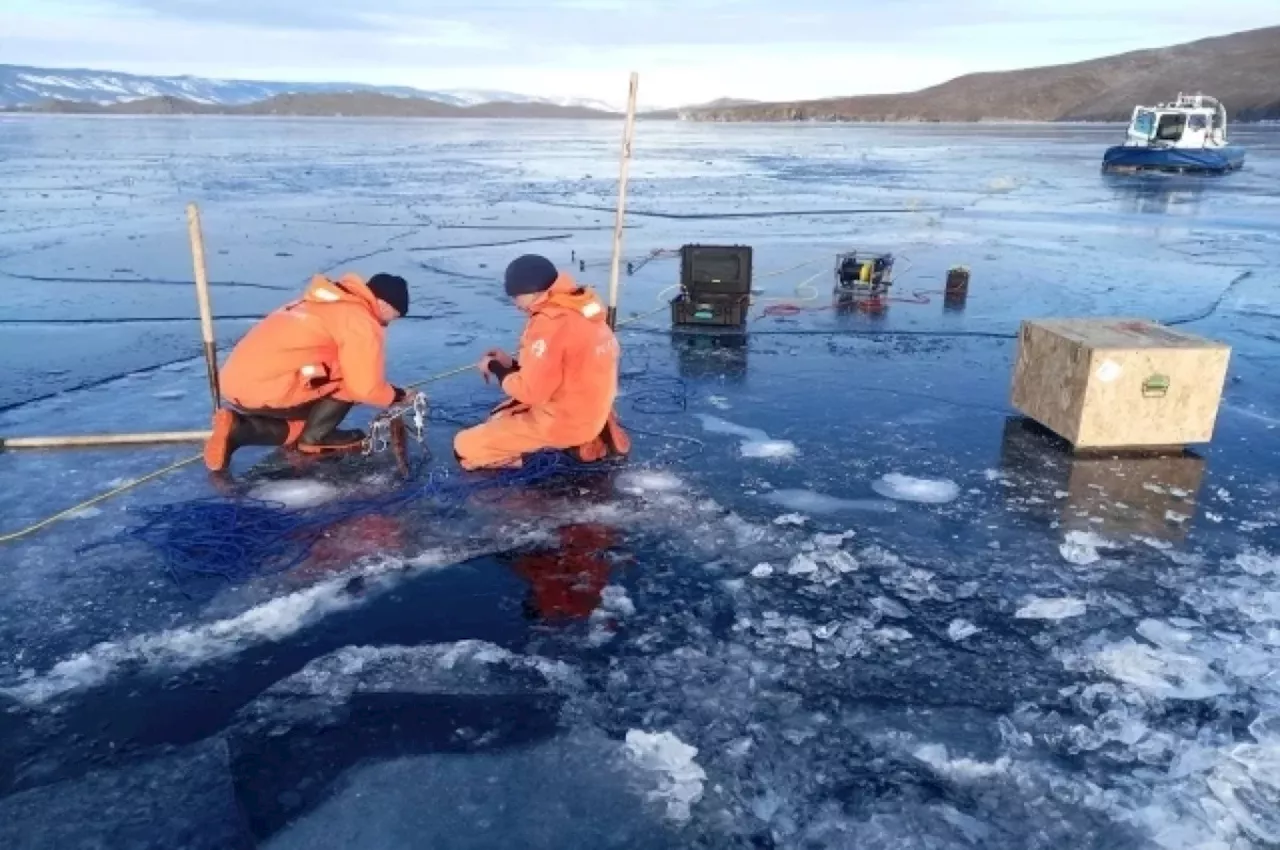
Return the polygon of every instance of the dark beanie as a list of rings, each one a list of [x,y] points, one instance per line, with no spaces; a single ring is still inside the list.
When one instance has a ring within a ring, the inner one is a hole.
[[[408,314],[409,304],[409,294],[406,280],[402,277],[381,273],[373,276],[366,285],[376,298],[386,303],[395,309],[403,316]]]
[[[542,255],[522,255],[509,264],[505,273],[505,291],[511,297],[541,293],[551,288],[560,274],[554,264]]]

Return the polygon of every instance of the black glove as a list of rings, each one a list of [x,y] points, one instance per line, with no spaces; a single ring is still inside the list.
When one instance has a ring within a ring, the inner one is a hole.
[[[509,375],[518,371],[520,367],[518,362],[513,360],[511,366],[504,366],[496,359],[490,359],[488,363],[489,372],[494,375],[500,385],[503,380]]]

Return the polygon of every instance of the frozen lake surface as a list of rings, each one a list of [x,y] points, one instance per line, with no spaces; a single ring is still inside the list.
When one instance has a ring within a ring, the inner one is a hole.
[[[1280,130],[1238,128],[1249,165],[1228,178],[1105,179],[1097,168],[1115,127],[720,126],[640,123],[636,140],[622,295],[624,377],[619,409],[637,444],[625,467],[464,494],[443,488],[452,433],[497,400],[474,373],[430,384],[433,413],[414,479],[403,482],[385,456],[332,469],[262,470],[260,451],[236,456],[240,495],[219,493],[196,463],[0,548],[0,848],[245,848],[1141,848],[1240,850],[1280,845],[1280,192]],[[201,203],[222,350],[318,271],[404,274],[413,286],[412,317],[389,331],[391,379],[408,383],[470,362],[493,344],[512,348],[520,323],[497,279],[518,252],[541,251],[598,287],[606,286],[620,127],[596,123],[0,118],[0,436],[207,428],[208,411],[183,206]],[[1007,402],[1015,331],[1023,317],[1124,314],[1176,323],[1234,347],[1214,443],[1177,458],[1075,460],[1015,417]],[[192,447],[0,455],[0,535],[192,454]],[[757,294],[746,341],[671,336],[661,296],[679,278],[676,260],[647,255],[694,242],[754,246]],[[194,528],[264,528],[283,517],[310,521],[311,540],[285,572],[262,551],[223,552],[231,579],[194,575],[164,557]],[[834,255],[852,249],[895,252],[898,298],[881,315],[830,309]],[[958,308],[940,298],[947,268],[971,268],[970,297]],[[187,523],[132,539],[154,507]]]

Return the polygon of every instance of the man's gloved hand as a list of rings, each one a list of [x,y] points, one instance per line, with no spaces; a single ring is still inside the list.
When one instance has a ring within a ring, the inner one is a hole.
[[[510,369],[514,362],[513,358],[501,349],[492,349],[486,352],[484,356],[486,360],[490,359],[497,360],[502,367]]]
[[[395,387],[395,396],[392,403],[394,405],[412,406],[416,398],[421,395],[421,392],[415,389],[410,389]]]
[[[500,349],[492,349],[484,353],[477,366],[487,384],[491,376],[500,379],[495,373],[493,366],[495,362],[500,370],[507,371],[513,369],[514,361],[512,357]]]

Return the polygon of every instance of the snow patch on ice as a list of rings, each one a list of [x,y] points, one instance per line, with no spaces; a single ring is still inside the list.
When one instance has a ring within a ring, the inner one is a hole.
[[[709,433],[732,436],[736,436],[749,441],[763,441],[769,439],[767,433],[760,429],[743,426],[709,414],[695,414],[702,424],[705,431]]]
[[[331,501],[339,496],[341,492],[336,486],[323,482],[311,480],[296,480],[271,482],[258,486],[249,492],[248,497],[262,501],[279,503],[290,509],[303,509],[317,506]]]
[[[897,473],[889,473],[872,484],[872,489],[880,495],[891,499],[931,504],[942,504],[954,501],[959,495],[959,487],[955,482],[945,479],[936,480],[911,477]]]
[[[810,490],[790,489],[770,491],[760,498],[789,510],[810,514],[827,515],[849,511],[893,512],[897,509],[892,502],[873,499],[842,499]]]
[[[621,492],[631,495],[643,495],[651,493],[671,493],[685,490],[685,484],[680,478],[669,472],[657,470],[631,470],[619,474],[615,480],[615,487]]]
[[[775,459],[792,457],[797,454],[797,447],[791,441],[771,439],[763,430],[744,426],[707,414],[695,414],[702,423],[704,430],[710,433],[733,436],[741,438],[740,452],[743,457],[757,459]]]
[[[773,525],[784,526],[802,526],[809,521],[807,517],[799,513],[783,514],[773,520]]]
[[[757,459],[777,459],[794,457],[798,451],[796,446],[792,441],[768,439],[770,440],[749,441],[743,442],[740,447],[740,452],[743,457]]]
[[[691,816],[691,807],[701,799],[707,774],[695,761],[699,749],[685,743],[670,732],[653,733],[632,728],[626,735],[625,750],[629,759],[641,768],[654,774],[659,780],[658,788],[648,793],[649,800],[665,803],[667,816],[676,822],[687,822]]]
[[[1087,607],[1084,601],[1072,598],[1033,598],[1016,612],[1015,618],[1022,619],[1059,620],[1081,616],[1086,613]]]

